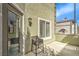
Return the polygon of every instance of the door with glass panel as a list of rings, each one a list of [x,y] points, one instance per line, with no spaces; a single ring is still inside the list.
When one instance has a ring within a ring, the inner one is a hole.
[[[13,11],[15,10],[12,9],[10,10],[8,10],[8,55],[15,56],[19,55],[20,51],[20,36],[19,33],[20,35],[19,29],[20,25],[19,27],[20,15],[17,13]]]

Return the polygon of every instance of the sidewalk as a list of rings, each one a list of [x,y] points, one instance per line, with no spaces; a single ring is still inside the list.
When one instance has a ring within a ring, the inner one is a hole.
[[[63,56],[79,56],[79,47],[77,46],[70,45],[66,43],[63,43],[55,41],[51,43],[46,45],[47,46],[51,49],[51,52],[53,49],[54,54],[60,56],[58,55]]]

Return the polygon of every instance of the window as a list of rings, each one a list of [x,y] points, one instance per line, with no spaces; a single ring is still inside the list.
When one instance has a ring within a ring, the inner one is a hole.
[[[50,23],[48,22],[46,22],[46,37],[49,37],[50,35]]]
[[[11,56],[12,55],[16,55],[20,54],[20,38],[21,40],[20,35],[21,33],[20,32],[21,28],[20,30],[21,26],[19,25],[22,23],[20,22],[21,20],[22,15],[21,12],[17,12],[20,10],[14,8],[14,5],[8,4],[7,5],[7,9],[6,13],[7,11],[6,17],[7,15],[8,26],[7,24],[8,30],[7,28],[8,31],[7,36],[8,34],[7,39],[8,37],[7,44],[8,44],[7,47],[8,51],[7,49],[7,54]]]
[[[38,29],[39,33],[38,31],[39,35],[37,35],[41,38],[46,38],[44,39],[49,38],[47,39],[51,38],[50,32],[51,30],[50,31],[51,26],[50,28],[50,22],[51,24],[50,20],[46,20],[41,18],[39,18],[38,23],[39,21],[38,25]]]
[[[45,37],[45,21],[41,20],[40,21],[40,37]]]

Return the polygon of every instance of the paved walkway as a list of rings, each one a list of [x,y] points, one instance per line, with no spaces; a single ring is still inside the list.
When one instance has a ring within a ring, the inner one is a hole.
[[[41,56],[55,56],[53,55],[58,56],[79,56],[79,47],[77,46],[70,45],[66,43],[63,43],[55,41],[49,44],[44,45],[46,46],[45,48],[45,49],[45,53],[42,52],[37,55]],[[31,52],[25,55],[29,56],[34,56],[36,55],[32,52]],[[54,54],[50,55],[52,51],[52,53]],[[46,48],[48,48],[50,49],[46,49]]]
[[[79,47],[77,46],[70,45],[66,43],[63,43],[55,41],[56,42],[53,42],[49,44],[46,45],[49,46],[51,50],[54,50],[54,54],[60,56],[79,56]]]

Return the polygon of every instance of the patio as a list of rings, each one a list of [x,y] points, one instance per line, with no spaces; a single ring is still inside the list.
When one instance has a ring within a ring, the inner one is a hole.
[[[70,45],[66,43],[63,43],[56,41],[53,42],[45,45],[44,53],[42,52],[37,54],[37,56],[79,56],[79,47],[78,46]],[[27,54],[25,55],[27,56],[34,56],[36,55],[32,52],[31,52]],[[39,48],[38,51],[40,51]]]

